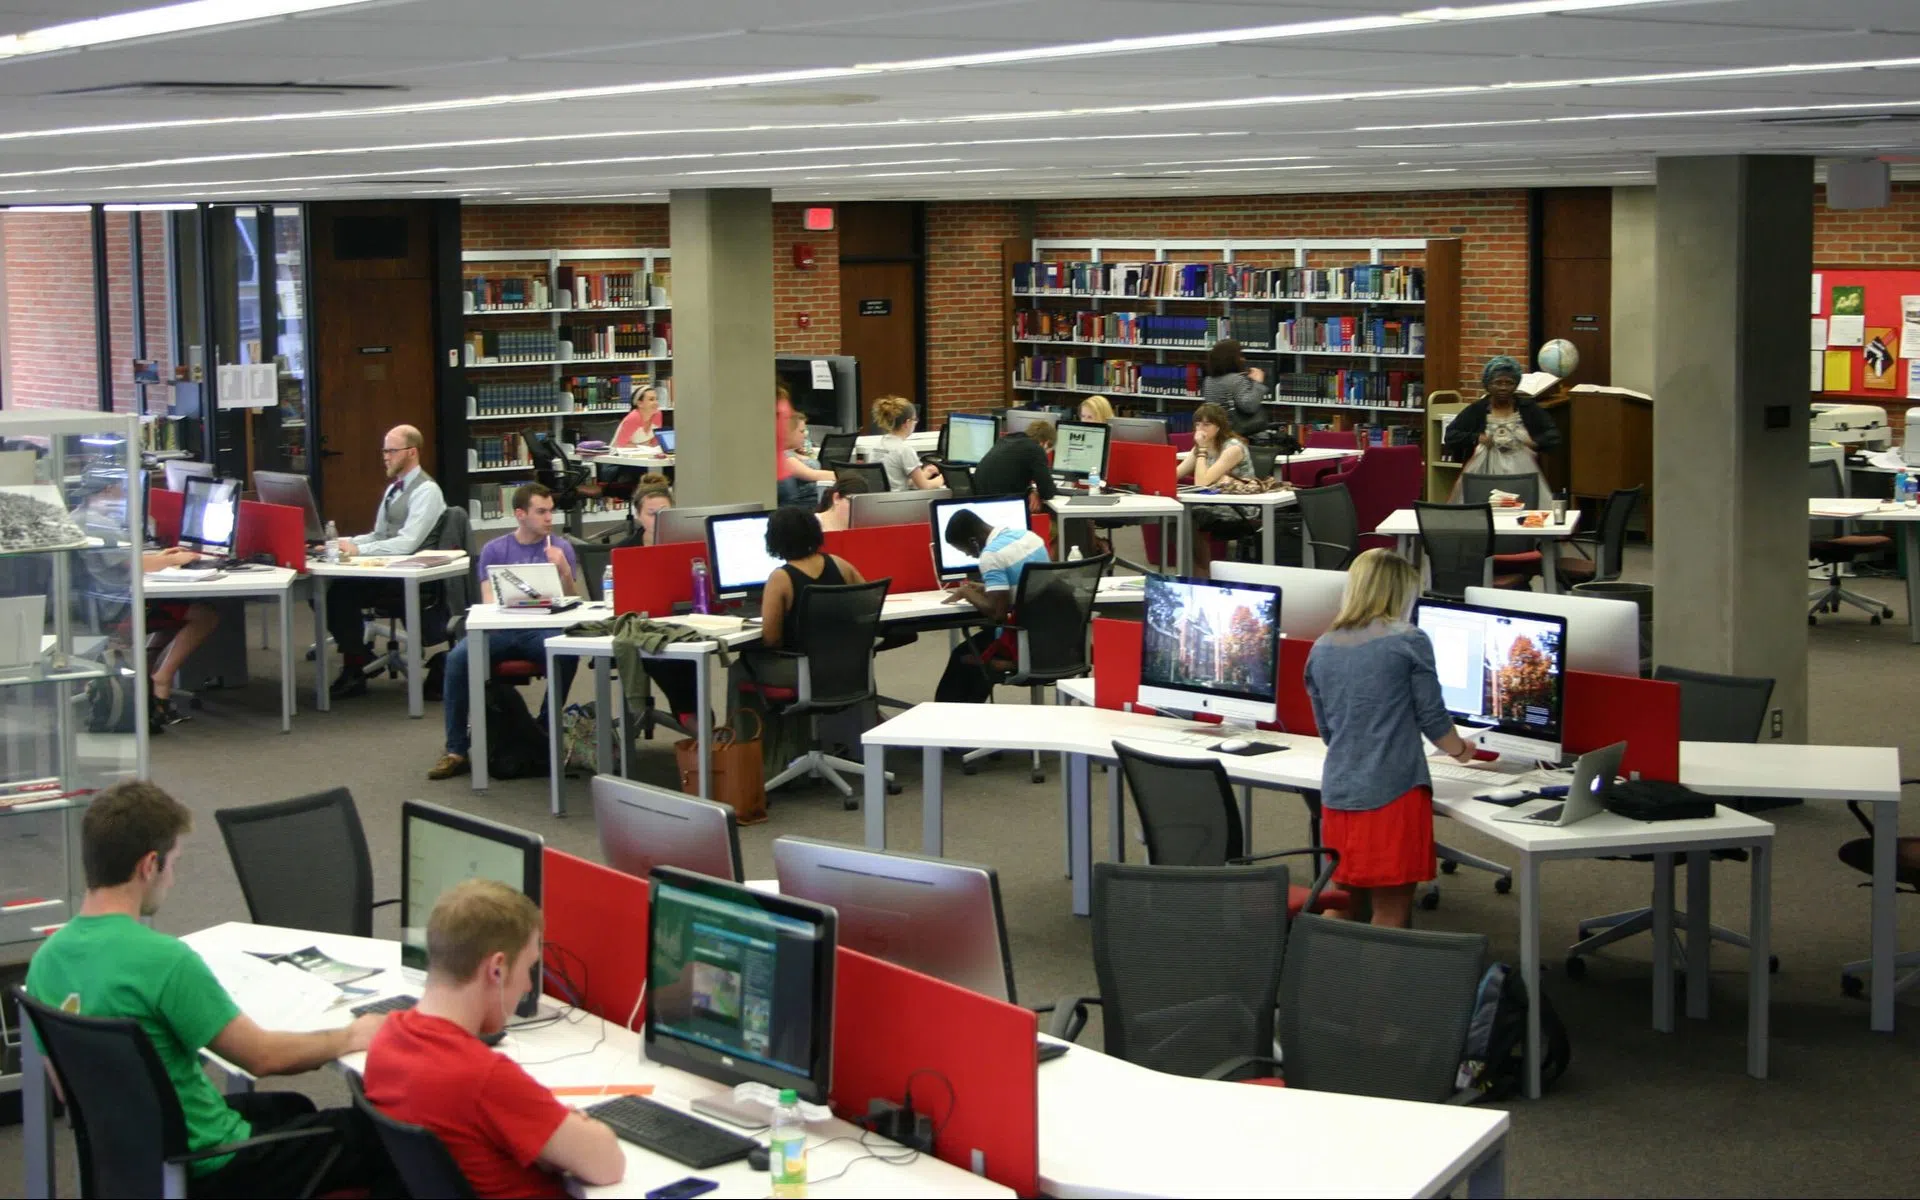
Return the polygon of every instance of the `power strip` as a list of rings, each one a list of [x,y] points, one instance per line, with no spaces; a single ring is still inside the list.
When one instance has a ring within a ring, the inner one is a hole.
[[[909,1148],[929,1155],[933,1153],[934,1129],[932,1118],[926,1114],[920,1114],[892,1102],[876,1098],[870,1100],[868,1113],[857,1122],[862,1128]]]

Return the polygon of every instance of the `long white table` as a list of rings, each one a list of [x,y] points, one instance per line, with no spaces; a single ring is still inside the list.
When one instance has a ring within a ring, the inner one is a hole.
[[[1294,506],[1297,502],[1293,490],[1289,489],[1246,495],[1220,493],[1210,490],[1182,489],[1175,499],[1189,508],[1203,506],[1240,506],[1258,508],[1261,513],[1262,548],[1261,562],[1269,566],[1276,563],[1276,537],[1277,515],[1280,509]],[[1190,563],[1190,552],[1183,543],[1183,562]],[[1190,515],[1186,526],[1191,529]]]
[[[471,562],[464,553],[425,550],[416,555],[352,559],[338,563],[310,560],[306,571],[315,583],[314,606],[316,636],[316,706],[322,711],[330,710],[327,615],[329,580],[342,579],[397,581],[402,585],[406,634],[404,654],[408,677],[408,716],[419,719],[424,712],[424,677],[420,591],[424,583],[457,577],[471,569]],[[438,566],[401,568],[390,564],[414,557],[444,558]]]
[[[1162,528],[1161,558],[1165,558],[1164,521],[1175,521],[1178,536],[1178,572],[1184,576],[1192,573],[1191,508],[1176,498],[1125,492],[1109,493],[1120,498],[1118,503],[1089,505],[1070,503],[1077,493],[1063,492],[1045,503],[1053,516],[1056,544],[1055,559],[1064,561],[1068,554],[1067,525],[1072,520],[1101,520],[1142,524],[1152,521]]]
[[[255,598],[277,600],[279,615],[282,732],[290,732],[292,715],[296,707],[295,663],[293,653],[292,593],[298,574],[289,568],[256,566],[245,570],[224,571],[205,579],[186,579],[169,570],[147,572],[142,580],[146,600],[175,601],[211,601]],[[319,636],[324,640],[324,622]]]
[[[1920,610],[1920,507],[1912,508],[1896,503],[1844,498],[1809,498],[1809,518],[1857,520],[1898,524],[1904,551],[1907,603],[1911,643],[1920,644],[1920,621],[1914,617]]]
[[[1544,548],[1544,543],[1569,539],[1575,535],[1581,516],[1580,510],[1570,508],[1563,523],[1556,524],[1549,518],[1545,524],[1535,527],[1524,526],[1520,523],[1526,511],[1541,511],[1520,509],[1493,510],[1494,541],[1523,541]],[[1420,536],[1416,511],[1410,508],[1395,510],[1371,532],[1396,538],[1396,548],[1402,556],[1416,562]],[[1542,575],[1544,592],[1552,593],[1558,590],[1558,576],[1553,554],[1543,554]],[[1501,553],[1525,551],[1500,550]]]
[[[669,470],[675,466],[675,456],[668,454],[650,454],[631,449],[606,452],[591,456],[582,456],[581,462],[594,466],[629,467],[645,470]]]

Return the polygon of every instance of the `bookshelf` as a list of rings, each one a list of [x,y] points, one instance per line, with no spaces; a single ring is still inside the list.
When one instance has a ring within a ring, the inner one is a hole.
[[[1296,429],[1372,427],[1380,438],[1427,441],[1427,394],[1456,386],[1458,375],[1460,243],[1457,239],[1055,239],[1015,243],[1026,259],[1008,262],[1007,294],[1012,298],[1006,365],[1013,392],[1042,402],[1055,397],[1102,394],[1132,411],[1162,412],[1198,403],[1203,356],[1217,339],[1234,336],[1274,388],[1275,424]],[[1426,457],[1438,460],[1437,443]]]
[[[1442,440],[1447,426],[1467,405],[1457,390],[1445,389],[1430,393],[1427,414],[1426,443],[1428,447],[1425,496],[1430,501],[1447,503],[1464,464],[1443,459],[1441,451]]]
[[[527,443],[533,433],[549,433],[571,448],[586,437],[609,437],[627,410],[634,387],[657,386],[669,424],[673,408],[670,252],[664,248],[466,250],[462,254],[462,384],[468,433],[466,448],[470,516],[477,531],[491,533],[512,527],[503,500],[516,487],[535,478]],[[625,505],[603,500],[584,514],[587,525],[625,519]]]

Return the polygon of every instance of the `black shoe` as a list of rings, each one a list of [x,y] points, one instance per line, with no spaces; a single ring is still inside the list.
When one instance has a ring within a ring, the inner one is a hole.
[[[346,665],[330,686],[329,695],[331,699],[344,699],[366,695],[368,691],[367,679],[361,666],[354,664]]]
[[[169,698],[150,696],[149,714],[150,724],[150,732],[162,732],[166,727],[184,722],[188,717],[174,707]]]

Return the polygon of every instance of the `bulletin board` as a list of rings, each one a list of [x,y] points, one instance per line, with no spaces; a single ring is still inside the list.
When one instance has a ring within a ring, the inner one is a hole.
[[[1829,344],[1809,347],[1810,379],[1814,400],[1847,397],[1905,405],[1909,399],[1920,399],[1920,375],[1910,379],[1920,367],[1920,338],[1904,338],[1902,296],[1920,298],[1920,269],[1815,267],[1812,292],[1813,342],[1819,343],[1822,329],[1828,330]],[[1834,317],[1863,317],[1860,344],[1837,344],[1852,338],[1833,335]],[[1861,289],[1860,313],[1834,313],[1835,289]],[[1870,369],[1869,350],[1877,335],[1888,354],[1875,357],[1887,367],[1877,374]],[[1844,362],[1845,386],[1839,388],[1836,373]]]

